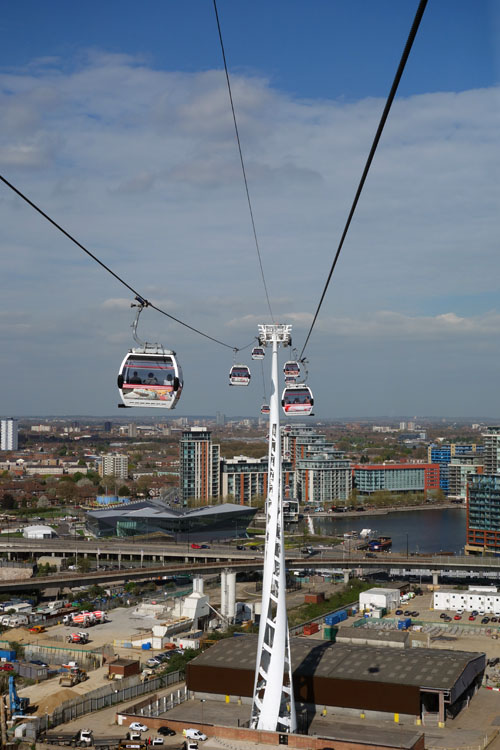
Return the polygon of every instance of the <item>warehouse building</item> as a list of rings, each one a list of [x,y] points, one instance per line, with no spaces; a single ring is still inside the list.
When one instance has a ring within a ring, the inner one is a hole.
[[[403,656],[400,649],[335,643],[302,638],[290,638],[294,690],[299,723],[307,722],[316,711],[331,708],[378,717],[389,714],[396,714],[413,719],[421,719],[431,713],[439,722],[444,722],[446,717],[456,715],[480,686],[486,663],[486,654],[426,648],[405,649]],[[257,645],[257,636],[249,635],[225,639],[207,650],[188,664],[186,676],[187,688],[198,698],[223,699],[227,696],[250,703],[253,693]]]

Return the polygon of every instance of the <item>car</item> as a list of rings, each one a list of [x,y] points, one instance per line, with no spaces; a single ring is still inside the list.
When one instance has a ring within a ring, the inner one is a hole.
[[[192,728],[187,728],[183,730],[183,736],[189,739],[199,741],[203,741],[207,740],[207,736],[203,733],[196,729]]]
[[[458,621],[462,619],[462,616],[458,614],[456,614],[453,619]]]
[[[153,737],[151,743],[151,745],[155,746],[156,745],[162,745],[164,744],[164,740],[163,737]]]
[[[492,617],[491,616],[491,620],[492,624],[494,621],[495,623],[499,621],[498,617],[494,617],[496,616]]]
[[[411,612],[409,610],[405,610],[403,614],[405,615],[403,616],[411,616]]]
[[[157,730],[159,735],[168,736],[174,736],[177,734],[174,730],[167,726],[162,726]]]
[[[448,615],[446,615],[444,619],[445,622],[451,622],[452,620],[452,618]]]
[[[446,619],[447,615],[447,614],[443,612],[443,613],[440,614],[440,618],[442,619]]]
[[[203,547],[200,544],[192,543],[191,546],[192,549],[200,549]]]
[[[481,624],[485,624],[489,623],[490,619],[490,618],[485,616],[485,617],[482,618],[481,623]]]
[[[209,549],[210,547],[211,546],[207,544],[203,544],[199,547],[202,549]]]
[[[30,660],[30,662],[28,663],[43,667],[48,667],[49,665],[43,661],[41,660],[36,659],[34,660]]]
[[[0,664],[0,671],[13,671],[14,669],[13,665],[10,663],[6,662]]]
[[[474,610],[470,613],[474,616],[477,617],[479,613],[477,610]]]
[[[242,551],[240,550],[245,550],[245,546],[241,545],[236,545],[236,549]]]
[[[136,721],[137,722],[132,722],[129,726],[130,730],[141,732],[145,732],[149,730],[148,729],[147,725],[141,723]]]
[[[411,616],[415,618],[419,616],[419,612],[417,611],[412,611],[411,614]]]
[[[476,616],[475,616],[471,614],[468,619],[470,620],[468,621],[474,621],[476,620]]]
[[[151,667],[155,667],[160,665],[162,662],[157,656],[149,658],[146,662],[146,664]]]
[[[398,608],[395,612],[395,616],[396,615],[398,616],[403,614],[403,610],[399,609]]]

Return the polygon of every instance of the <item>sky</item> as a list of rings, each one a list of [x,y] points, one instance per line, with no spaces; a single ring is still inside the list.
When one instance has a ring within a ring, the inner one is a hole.
[[[270,357],[253,363],[247,348],[236,356],[253,370],[249,388],[228,388],[233,347],[246,347],[270,318],[255,249],[211,0],[69,4],[62,0],[6,3],[0,21],[0,172],[143,296],[181,320],[230,345],[216,345],[150,309],[142,313],[139,335],[176,351],[186,379],[182,398],[168,418],[196,414],[257,415],[269,392]],[[500,366],[499,139],[500,8],[494,0],[430,0],[338,264],[306,352],[317,420],[380,415],[500,417],[498,387]],[[293,344],[301,350],[322,291],[418,2],[351,0],[217,0],[263,267],[275,320],[293,325]],[[14,194],[0,184],[1,258],[0,344],[2,348],[3,380],[0,413],[5,416],[86,414],[123,416],[116,386],[117,369],[132,342],[132,294]],[[165,412],[134,409],[129,415],[165,417]]]

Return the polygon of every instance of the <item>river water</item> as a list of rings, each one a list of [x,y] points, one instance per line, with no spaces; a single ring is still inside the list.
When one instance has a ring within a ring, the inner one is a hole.
[[[370,528],[375,536],[388,536],[392,538],[392,551],[406,553],[408,543],[408,552],[423,553],[452,552],[456,554],[463,553],[466,536],[466,511],[464,507],[459,508],[431,509],[412,511],[391,512],[386,514],[371,515],[363,512],[356,516],[342,517],[335,515],[325,517],[313,517],[314,530],[316,534],[342,537],[344,533]],[[302,530],[307,519],[303,519],[298,527]],[[310,536],[312,544],[315,536]]]

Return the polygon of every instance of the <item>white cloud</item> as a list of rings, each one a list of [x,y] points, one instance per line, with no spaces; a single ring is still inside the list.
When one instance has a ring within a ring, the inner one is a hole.
[[[71,67],[53,58],[35,61],[25,70],[8,71],[0,77],[0,168],[4,174],[144,296],[194,326],[236,345],[244,345],[257,333],[256,325],[269,319],[248,213],[223,73],[216,70],[190,74],[153,70],[144,59],[93,51]],[[500,111],[497,89],[429,94],[396,100],[311,341],[312,353],[325,350],[335,362],[334,341],[347,347],[341,368],[334,364],[336,375],[351,383],[351,351],[370,340],[452,341],[466,353],[471,340],[498,336],[500,326],[497,300],[500,272],[498,237]],[[374,98],[350,103],[298,100],[273,89],[265,78],[234,75],[232,83],[260,247],[275,319],[294,323],[294,343],[299,346],[311,323],[380,114],[383,102]],[[38,323],[34,343],[45,358],[44,343],[58,329],[63,355],[79,359],[82,345],[70,332],[78,327],[100,352],[100,366],[113,372],[130,331],[132,296],[3,186],[0,191],[2,230],[4,305],[21,310]],[[150,310],[140,322],[148,336],[185,353],[190,389],[183,397],[187,410],[203,412],[205,387],[200,361],[212,362],[214,381],[225,382],[226,353]],[[97,404],[83,365],[74,372],[74,392],[91,410],[107,408],[109,393]],[[214,385],[213,409],[226,410],[227,391]],[[466,368],[455,392],[460,404],[468,376]],[[351,414],[366,411],[353,393]],[[12,355],[21,355],[12,341]]]

